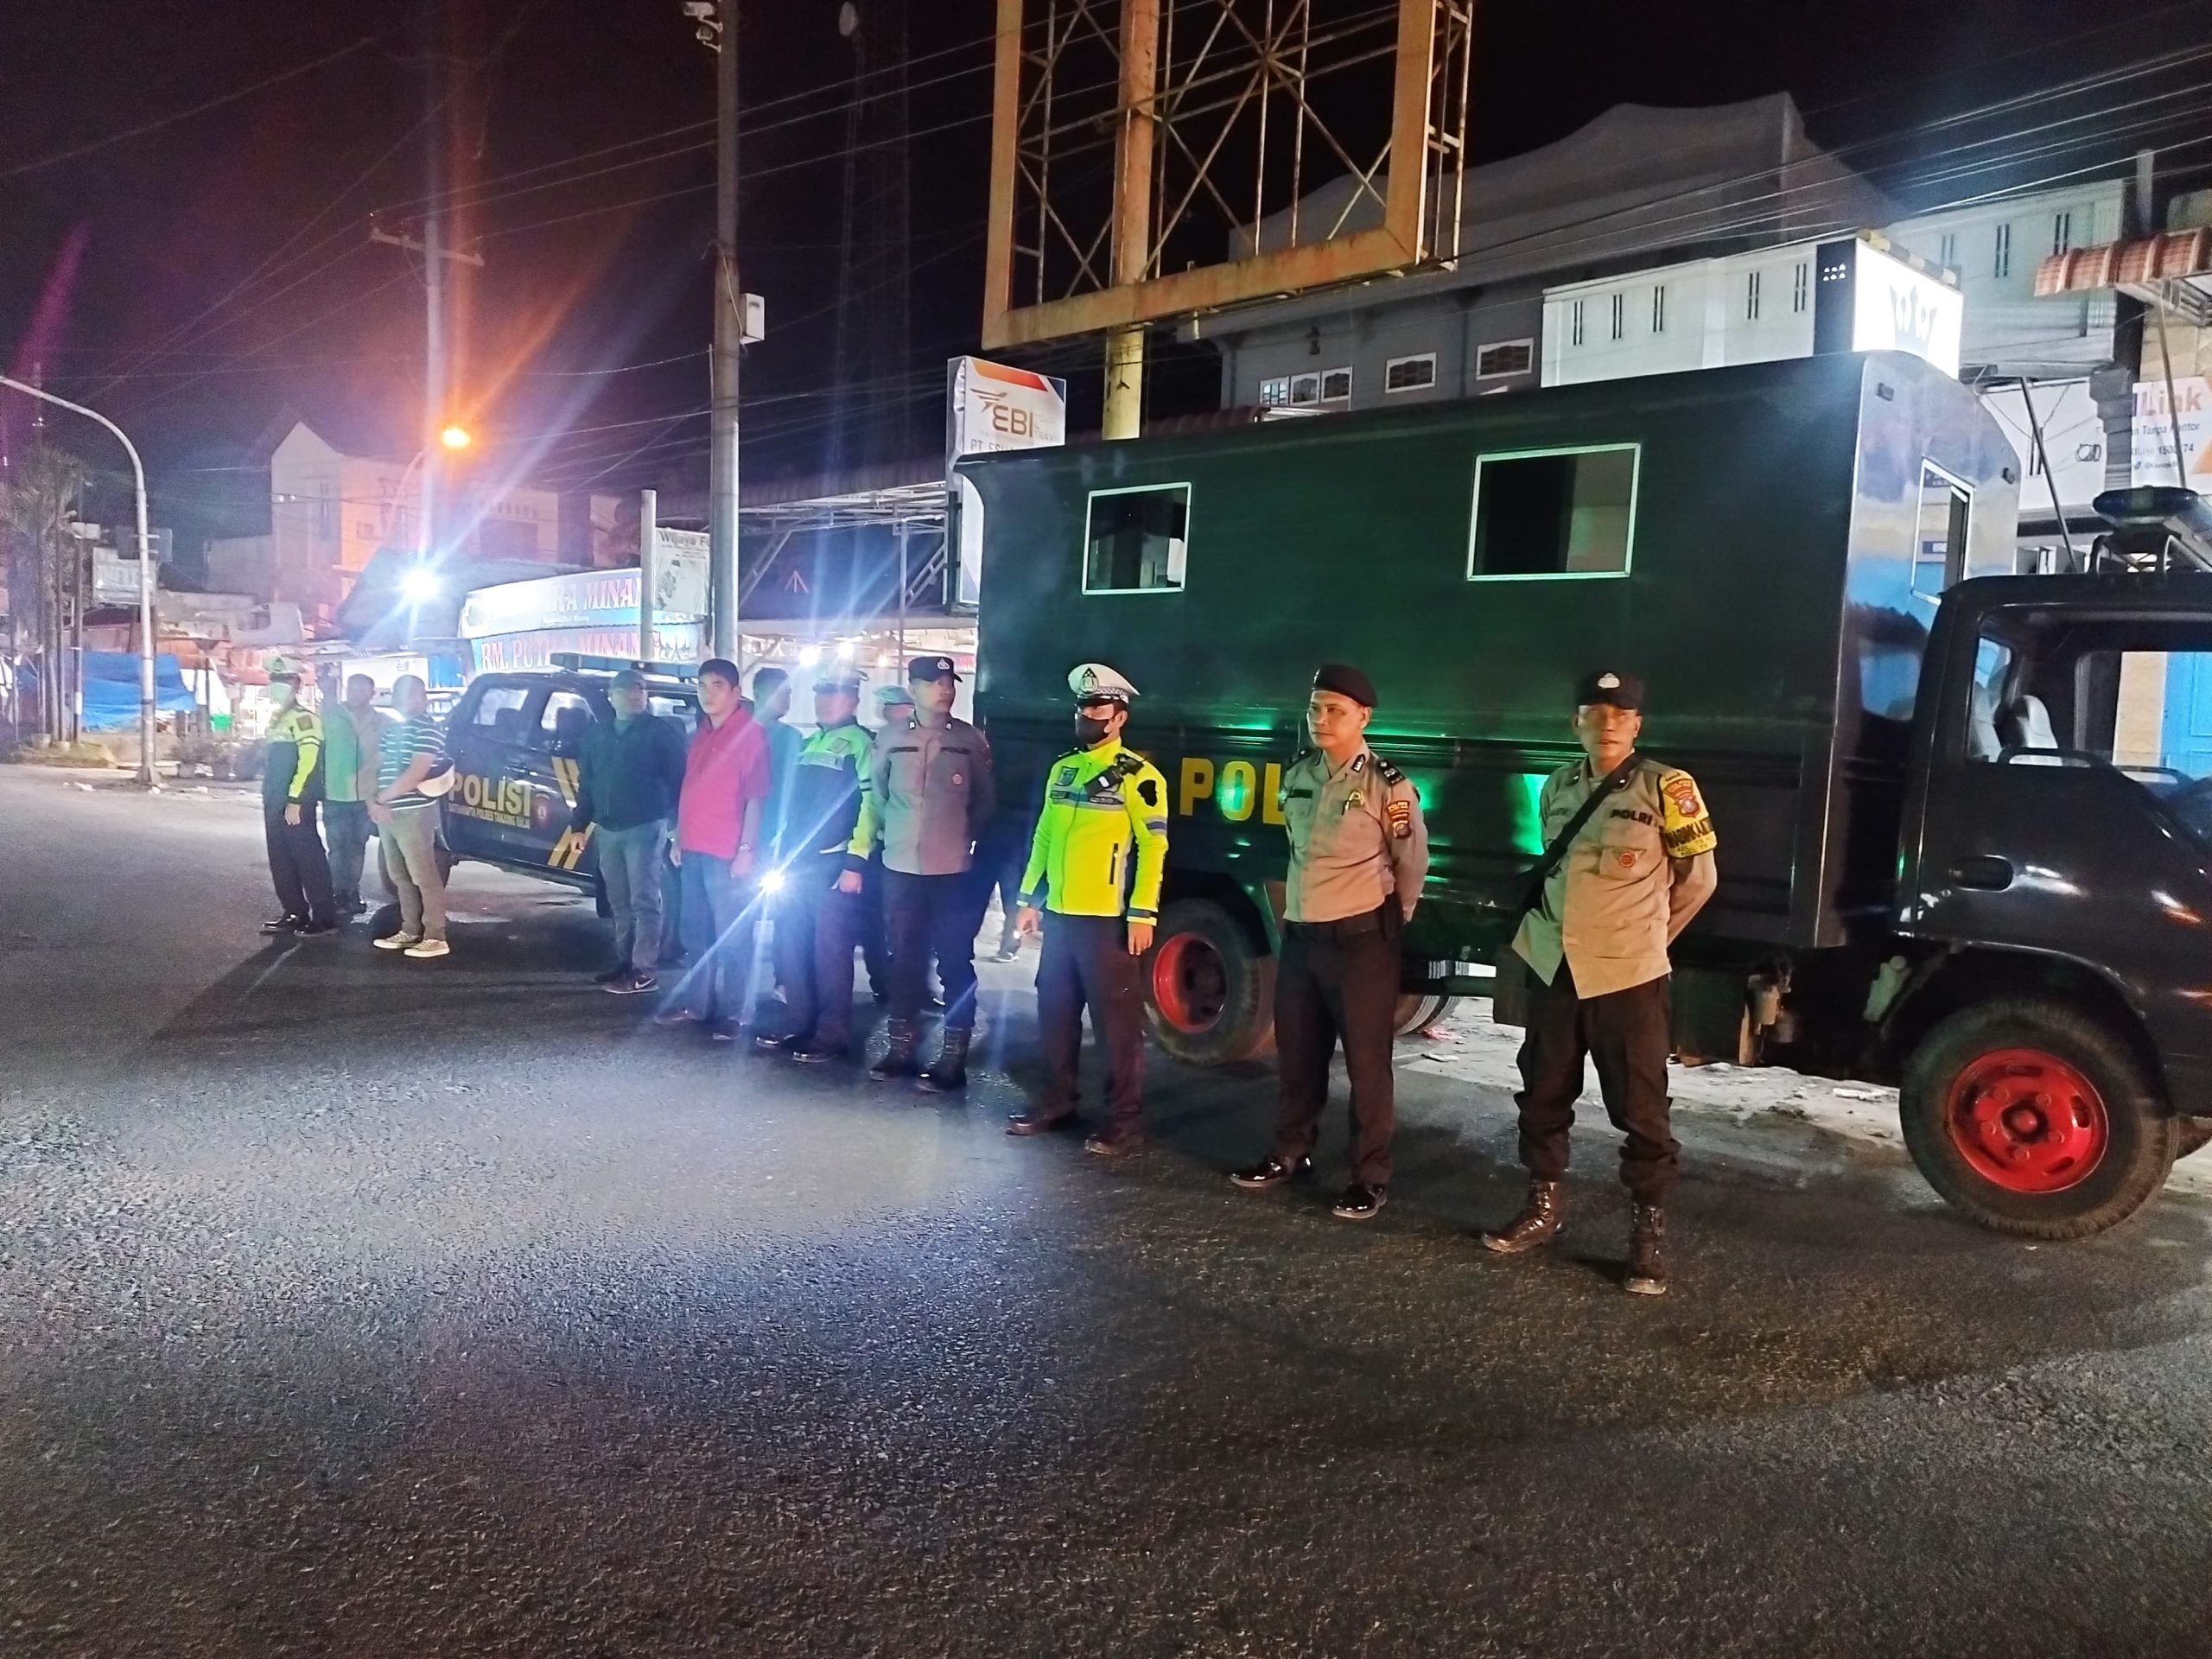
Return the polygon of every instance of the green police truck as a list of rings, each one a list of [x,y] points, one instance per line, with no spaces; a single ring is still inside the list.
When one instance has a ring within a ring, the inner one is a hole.
[[[2104,853],[2008,842],[2028,820],[2172,863],[2159,887],[2179,910],[2212,918],[2212,855],[2181,799],[2212,766],[2144,741],[2144,657],[2188,664],[2198,620],[2212,653],[2212,576],[2169,571],[2186,540],[2154,535],[2156,575],[2016,576],[2017,458],[1970,391],[1913,357],[1842,354],[1128,442],[1086,444],[963,461],[984,512],[977,705],[999,758],[1003,801],[1029,804],[1065,739],[1069,664],[1109,661],[1141,690],[1131,734],[1166,774],[1173,808],[1163,916],[1146,978],[1157,1040],[1183,1059],[1227,1063],[1267,1050],[1285,851],[1277,795],[1315,664],[1358,663],[1381,688],[1370,741],[1418,782],[1432,831],[1433,870],[1405,949],[1408,1017],[1452,995],[1486,995],[1509,921],[1497,898],[1540,851],[1533,804],[1542,778],[1578,753],[1567,725],[1574,678],[1599,665],[1638,672],[1651,688],[1643,747],[1698,777],[1721,836],[1719,892],[1676,949],[1676,1027],[1682,1052],[1902,1081],[1908,1143],[1939,1191],[1988,1224],[2050,1237],[2095,1231],[2147,1202],[2212,1103],[2212,957],[2201,936],[2122,942],[2113,916],[2143,909],[2135,888],[2053,909],[2050,882],[2129,880]],[[2094,787],[2113,795],[2094,813],[2065,792]],[[1987,803],[2025,791],[1999,822]]]

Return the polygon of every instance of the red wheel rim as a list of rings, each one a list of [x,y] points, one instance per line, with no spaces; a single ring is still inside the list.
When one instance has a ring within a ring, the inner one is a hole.
[[[1212,1029],[1220,1020],[1229,999],[1227,967],[1216,946],[1201,934],[1179,932],[1160,942],[1154,954],[1151,976],[1154,1004],[1166,1024],[1181,1032],[1196,1035]]]
[[[1980,1055],[1962,1069],[1948,1091],[1945,1123],[1954,1145],[1975,1173],[2005,1191],[2024,1194],[2049,1194],[2066,1191],[2084,1180],[2101,1164],[2110,1141],[2109,1121],[2100,1092],[2078,1070],[2047,1052],[2030,1048],[2009,1048]]]

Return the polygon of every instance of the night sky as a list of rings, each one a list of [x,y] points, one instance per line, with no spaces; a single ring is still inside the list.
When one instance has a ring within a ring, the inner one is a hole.
[[[254,528],[262,435],[289,409],[402,456],[413,450],[421,391],[422,296],[407,254],[367,242],[371,213],[394,232],[415,231],[435,137],[451,184],[474,181],[455,221],[487,261],[461,292],[459,410],[487,440],[476,461],[563,487],[681,487],[703,481],[713,64],[675,0],[368,0],[337,9],[245,0],[11,0],[0,18],[0,344],[12,369],[107,410],[140,437],[157,480],[157,517],[200,531]],[[902,0],[860,0],[872,72],[863,86],[854,340],[853,435],[842,456],[830,448],[837,278],[853,54],[838,33],[838,0],[743,0],[744,283],[767,299],[769,338],[746,362],[747,474],[796,474],[938,443],[943,359],[975,346],[982,283],[992,0],[911,0],[908,240],[892,249],[882,204],[896,120],[884,49]],[[1858,157],[1916,207],[1960,190],[1922,185],[1962,133],[1915,130],[1948,113],[2212,40],[2212,0],[2115,7],[2072,0],[1840,4],[1478,2],[1478,155],[1489,159],[1550,142],[1621,100],[1689,105],[1789,90],[1822,144],[1868,146]],[[2197,60],[2107,92],[2017,107],[1972,130],[2018,132],[2066,118],[2064,167],[2154,143],[2184,181],[2208,183],[2212,68]],[[1210,406],[1218,378],[1204,352],[1166,352],[1150,387],[1153,413]],[[1073,342],[1028,358],[1074,378],[1077,427],[1095,420],[1096,346]],[[903,354],[893,319],[902,299],[912,318]],[[194,105],[289,75],[202,114]]]

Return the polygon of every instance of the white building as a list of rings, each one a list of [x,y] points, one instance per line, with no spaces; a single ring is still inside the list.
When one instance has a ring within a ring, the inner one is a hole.
[[[1765,248],[1547,288],[1543,303],[1541,385],[1552,386],[1791,359],[1834,351],[1901,349],[1956,375],[1961,366],[1961,297],[1954,277],[1892,246],[1877,232]]]

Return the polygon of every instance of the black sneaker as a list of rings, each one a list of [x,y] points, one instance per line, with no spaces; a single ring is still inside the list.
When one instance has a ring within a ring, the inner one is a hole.
[[[740,1027],[734,1022],[711,1022],[709,1033],[710,1041],[719,1045],[733,1045],[738,1041],[741,1034]]]
[[[796,1034],[773,1035],[763,1033],[754,1036],[753,1046],[755,1050],[763,1053],[784,1055],[796,1055],[807,1046],[806,1041]]]
[[[262,934],[274,936],[296,932],[308,925],[308,918],[292,914],[286,914],[261,924],[259,930]]]
[[[626,963],[607,969],[593,976],[593,982],[598,985],[609,987],[617,985],[631,976],[632,970]]]
[[[322,922],[303,922],[293,930],[296,937],[302,938],[320,938],[334,936],[340,931],[339,925],[334,920]]]
[[[844,1044],[825,1045],[816,1043],[792,1051],[791,1057],[798,1063],[812,1065],[842,1063],[849,1058]]]
[[[653,974],[626,973],[619,978],[604,982],[604,989],[610,994],[620,995],[631,995],[646,993],[658,989],[658,981]]]
[[[1364,1221],[1372,1219],[1387,1203],[1387,1190],[1382,1187],[1355,1182],[1348,1186],[1332,1208],[1334,1217],[1349,1221]]]
[[[1031,1109],[1009,1118],[1006,1131],[1008,1135],[1020,1138],[1039,1135],[1056,1131],[1073,1123],[1076,1115],[1072,1110],[1046,1115]]]
[[[1301,1158],[1294,1165],[1286,1165],[1272,1157],[1255,1166],[1231,1173],[1230,1178],[1234,1185],[1248,1190],[1268,1190],[1307,1176],[1312,1172],[1311,1158]]]
[[[1141,1133],[1131,1132],[1118,1134],[1108,1132],[1092,1135],[1084,1142],[1084,1151],[1090,1155],[1110,1160],[1129,1156],[1142,1150],[1147,1142]]]

